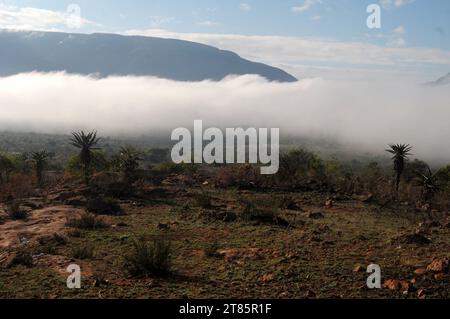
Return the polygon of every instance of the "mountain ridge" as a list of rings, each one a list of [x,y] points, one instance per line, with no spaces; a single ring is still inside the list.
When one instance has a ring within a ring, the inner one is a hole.
[[[280,69],[241,58],[238,54],[211,46],[199,43],[182,40],[140,36],[131,36],[103,33],[82,34],[55,32],[33,31],[10,31],[0,30],[0,76],[7,76],[31,71],[44,72],[66,71],[67,73],[86,74],[97,74],[103,77],[114,75],[152,76],[181,81],[220,80],[230,75],[258,74],[270,81],[287,82],[298,81],[295,77]]]
[[[446,75],[445,75],[438,79],[434,81],[428,82],[425,84],[428,86],[439,86],[446,85],[450,84],[450,72]]]

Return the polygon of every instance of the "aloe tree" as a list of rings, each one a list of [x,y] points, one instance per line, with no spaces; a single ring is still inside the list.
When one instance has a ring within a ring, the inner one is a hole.
[[[43,182],[43,174],[45,166],[46,165],[48,160],[52,155],[46,151],[45,150],[37,152],[33,152],[31,155],[31,158],[35,165],[36,175],[39,187],[40,186],[42,186]]]
[[[86,185],[89,185],[91,169],[91,165],[93,157],[93,151],[100,148],[95,147],[101,138],[97,138],[97,132],[95,131],[86,134],[83,130],[79,132],[73,132],[70,144],[80,150],[79,156],[82,166]]]
[[[398,199],[399,188],[402,175],[405,167],[405,163],[408,158],[411,154],[412,147],[408,144],[392,144],[385,150],[393,155],[392,159],[394,164],[394,170],[396,174],[396,196]]]
[[[423,199],[429,206],[431,211],[431,202],[435,194],[440,191],[441,187],[438,176],[440,172],[433,173],[428,166],[426,173],[417,172],[418,176],[414,180],[415,184],[422,187],[422,195]]]
[[[14,169],[15,168],[15,164],[13,158],[8,154],[1,154],[0,152],[0,184],[2,184],[6,179],[6,182],[9,182],[9,177],[11,173]]]
[[[124,174],[125,182],[129,184],[133,183],[136,175],[136,171],[139,167],[139,162],[142,161],[141,155],[143,155],[139,151],[132,147],[127,146],[121,148],[117,161],[118,167],[120,171]]]

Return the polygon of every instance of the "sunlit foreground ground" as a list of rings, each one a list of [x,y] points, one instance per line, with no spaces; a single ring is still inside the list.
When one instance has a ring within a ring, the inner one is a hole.
[[[147,187],[140,197],[120,201],[123,215],[97,217],[95,229],[68,221],[80,218],[84,212],[83,186],[66,186],[52,192],[45,198],[33,198],[21,203],[28,206],[28,219],[13,221],[5,219],[0,227],[0,298],[287,298],[449,298],[450,286],[448,259],[450,251],[449,213],[435,213],[431,222],[427,213],[381,207],[370,203],[367,198],[350,198],[345,196],[321,194],[314,192],[294,192],[290,193],[259,191],[215,189],[206,184],[193,188],[185,187],[176,179],[159,186]],[[136,248],[132,245],[138,238],[142,241],[170,243],[171,261],[166,273],[159,275],[134,275],[126,259]],[[381,265],[383,288],[370,290],[366,285],[366,267],[373,263]],[[66,288],[67,266],[74,263],[80,265],[82,274],[82,289],[70,289]]]

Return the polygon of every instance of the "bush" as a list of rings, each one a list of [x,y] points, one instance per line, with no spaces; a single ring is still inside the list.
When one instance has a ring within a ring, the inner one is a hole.
[[[262,209],[257,207],[252,201],[248,200],[240,200],[244,207],[240,217],[245,221],[252,221],[265,224],[272,224],[281,226],[286,227],[290,226],[290,223],[284,219],[278,216],[277,212],[273,210],[269,209]]]
[[[82,260],[87,259],[92,259],[94,256],[94,246],[84,245],[82,246],[78,246],[73,248],[72,250],[72,254],[73,258]]]
[[[94,214],[99,215],[115,215],[115,216],[123,214],[123,211],[119,204],[113,199],[108,197],[103,197],[99,196],[88,200],[86,207],[88,211]]]
[[[67,226],[86,230],[93,230],[97,229],[106,228],[107,226],[103,221],[93,214],[85,213],[78,219],[72,220],[67,223]]]
[[[32,256],[29,252],[21,250],[21,251],[16,252],[16,253],[9,266],[12,267],[20,265],[28,267],[31,267],[33,264],[33,260]]]
[[[279,207],[280,209],[289,210],[298,210],[299,208],[295,200],[290,196],[284,196],[280,198],[279,203]]]
[[[129,255],[125,257],[125,269],[131,276],[135,277],[148,276],[163,277],[169,275],[171,272],[171,247],[170,243],[163,240],[154,240],[152,244],[142,239],[136,239],[133,244],[133,251]]]
[[[202,208],[211,208],[212,206],[212,199],[211,195],[205,192],[203,192],[195,195],[194,198],[196,205]]]
[[[219,246],[218,242],[214,241],[208,244],[205,249],[205,255],[208,257],[217,257],[218,255]]]
[[[27,219],[28,215],[28,214],[26,211],[22,210],[19,203],[15,202],[14,202],[8,205],[6,211],[9,217],[14,220],[22,220]]]
[[[109,169],[111,165],[110,161],[109,161],[107,156],[104,152],[99,150],[95,150],[92,154],[93,154],[92,160],[91,167],[94,171],[104,171]],[[70,157],[68,161],[66,166],[66,170],[70,172],[77,172],[82,170],[82,166],[81,161],[79,155],[75,155],[71,157]]]
[[[296,149],[284,154],[280,155],[280,167],[278,175],[282,182],[283,181],[298,182],[306,178],[316,178],[320,179],[324,177],[325,173],[325,167],[322,161],[318,156],[313,153],[306,150],[300,149]]]

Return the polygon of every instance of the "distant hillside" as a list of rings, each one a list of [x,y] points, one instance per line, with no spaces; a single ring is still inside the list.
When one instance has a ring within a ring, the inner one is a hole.
[[[426,83],[426,85],[431,86],[437,86],[446,85],[450,84],[450,73],[448,73],[448,74],[440,78],[435,81],[430,82]]]
[[[135,36],[125,36],[110,34],[74,34],[50,32],[20,32],[0,31],[0,76],[6,76],[24,72],[39,71],[43,72],[56,71],[65,71],[69,73],[84,74],[91,74],[96,73],[101,76],[121,75],[153,76],[182,81],[199,81],[207,79],[218,80],[230,75],[258,74],[271,81],[288,82],[297,81],[294,77],[282,70],[264,64],[248,61],[229,51],[225,51],[209,46],[192,42],[169,39]]]

